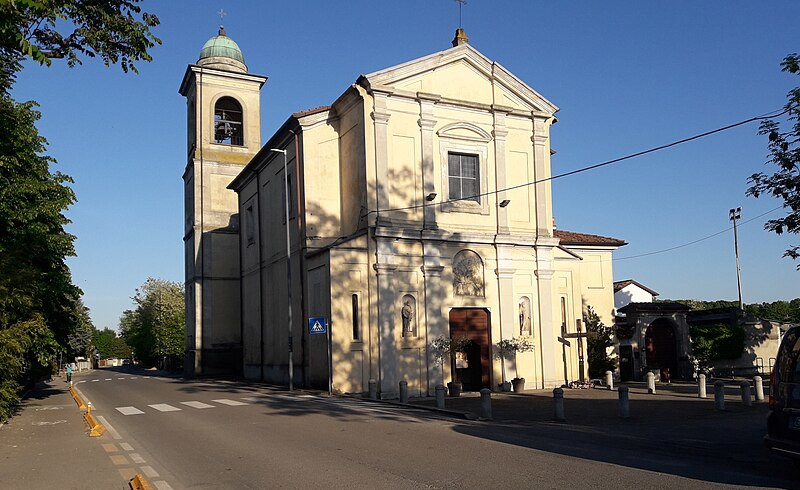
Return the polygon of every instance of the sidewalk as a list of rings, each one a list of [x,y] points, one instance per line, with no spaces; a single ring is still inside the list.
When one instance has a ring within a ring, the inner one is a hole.
[[[123,477],[123,469],[114,465],[102,444],[107,436],[90,438],[81,412],[69,393],[67,384],[63,378],[53,378],[52,382],[41,382],[21,403],[18,413],[0,428],[0,488],[5,490],[62,489],[76,490],[119,489],[129,489],[128,480]]]

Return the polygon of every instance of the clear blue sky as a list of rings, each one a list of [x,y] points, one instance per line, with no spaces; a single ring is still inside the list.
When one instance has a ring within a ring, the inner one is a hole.
[[[96,326],[116,328],[120,314],[131,305],[130,297],[148,276],[183,281],[182,216],[182,174],[185,162],[186,101],[176,92],[187,64],[196,62],[202,44],[216,33],[220,20],[214,13],[223,7],[227,32],[241,47],[250,71],[270,76],[262,92],[262,137],[264,141],[292,112],[331,103],[360,75],[450,47],[459,13],[453,0],[374,0],[278,2],[214,0],[173,1],[145,1],[144,9],[158,14],[162,23],[155,31],[164,43],[152,51],[154,62],[141,64],[138,77],[88,59],[82,68],[69,69],[57,62],[50,69],[27,63],[13,93],[18,100],[37,99],[44,116],[38,125],[59,163],[55,168],[74,177],[78,202],[69,210],[78,256],[69,260],[76,284],[82,288]],[[780,73],[779,64],[786,54],[800,51],[800,1],[540,2],[513,0],[468,0],[462,20],[473,47],[502,64],[562,109],[552,130],[553,173],[559,173],[668,142],[781,108],[791,87],[800,84],[800,77]],[[554,182],[554,213],[559,228],[618,237],[630,243],[615,253],[614,280],[633,278],[661,293],[661,298],[732,299],[737,298],[732,231],[673,252],[632,259],[624,258],[682,244],[728,228],[728,208],[741,206],[743,221],[779,206],[778,200],[745,197],[748,175],[765,169],[766,141],[751,124],[680,147]],[[745,303],[800,297],[800,277],[792,260],[780,257],[787,246],[800,243],[800,236],[778,237],[762,229],[764,219],[779,216],[779,211],[740,227],[740,245]]]

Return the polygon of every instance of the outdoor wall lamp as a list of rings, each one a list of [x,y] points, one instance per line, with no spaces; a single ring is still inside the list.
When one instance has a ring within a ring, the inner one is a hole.
[[[510,199],[505,199],[501,201],[499,205],[502,209],[503,208],[507,207],[510,203]]]
[[[425,197],[426,201],[431,202],[436,198],[437,194],[438,193],[432,192]]]

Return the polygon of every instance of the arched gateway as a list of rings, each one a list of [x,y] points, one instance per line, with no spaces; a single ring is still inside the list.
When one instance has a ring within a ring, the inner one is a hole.
[[[645,343],[646,361],[648,370],[657,370],[660,372],[662,381],[669,381],[671,377],[675,377],[679,376],[678,365],[678,354],[676,330],[672,322],[666,318],[658,318],[650,324],[645,333]]]

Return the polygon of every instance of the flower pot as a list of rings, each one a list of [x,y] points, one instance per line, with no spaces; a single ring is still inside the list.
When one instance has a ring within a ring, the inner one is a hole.
[[[449,396],[454,397],[459,397],[461,393],[462,389],[462,385],[461,383],[451,382],[447,383],[447,384]]]
[[[511,382],[508,381],[504,381],[499,385],[501,389],[502,392],[509,392],[512,390],[512,386]]]
[[[517,393],[522,392],[524,389],[525,383],[525,379],[523,378],[514,378],[510,381],[513,386],[513,391]]]

